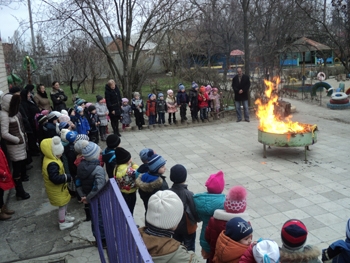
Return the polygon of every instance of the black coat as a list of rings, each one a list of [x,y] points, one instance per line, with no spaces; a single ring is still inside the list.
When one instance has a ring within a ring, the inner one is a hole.
[[[116,85],[115,89],[111,89],[108,84],[105,87],[105,95],[106,103],[109,113],[109,115],[112,115],[112,111],[115,111],[115,115],[118,116],[122,115],[121,114],[121,107],[122,103],[121,94],[119,89]]]
[[[53,103],[53,109],[56,111],[61,112],[61,110],[66,109],[66,106],[65,101],[67,101],[67,97],[61,89],[57,90],[52,89],[51,93],[50,94],[51,99]]]
[[[198,93],[195,89],[191,89],[189,93],[189,103],[191,103],[191,107],[190,105],[191,108],[196,107],[198,107]]]
[[[237,74],[232,80],[232,89],[234,90],[235,96],[235,101],[244,101],[248,100],[248,97],[250,85],[250,80],[248,75],[243,74],[241,80],[241,82],[239,82],[239,78]],[[243,93],[239,94],[239,90],[243,89]]]

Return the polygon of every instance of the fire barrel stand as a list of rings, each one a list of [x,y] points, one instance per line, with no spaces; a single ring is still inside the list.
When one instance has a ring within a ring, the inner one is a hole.
[[[310,127],[311,131],[307,132],[299,133],[291,133],[279,134],[262,131],[258,128],[258,141],[263,144],[263,151],[264,149],[263,157],[266,158],[266,145],[270,146],[283,147],[304,147],[305,151],[305,164],[307,161],[307,154],[308,146],[313,144],[317,142],[317,128],[316,124]]]

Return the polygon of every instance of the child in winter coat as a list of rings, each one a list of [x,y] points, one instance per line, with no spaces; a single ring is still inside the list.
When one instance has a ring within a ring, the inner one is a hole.
[[[210,219],[205,232],[205,237],[206,241],[210,244],[210,256],[208,260],[210,263],[214,257],[217,240],[220,234],[226,227],[226,223],[233,218],[239,217],[249,222],[249,215],[245,212],[246,208],[246,197],[247,193],[245,188],[241,186],[235,186],[230,189],[228,194],[226,195],[226,199],[224,205],[224,210],[220,209],[215,210],[214,215]]]
[[[278,245],[275,241],[269,240],[262,240],[260,241],[251,243],[251,245],[245,251],[241,258],[240,257],[239,263],[282,263],[285,261],[280,261],[280,253]]]
[[[116,162],[116,166],[114,170],[114,176],[117,182],[122,194],[129,209],[132,215],[133,213],[136,202],[136,193],[137,189],[135,181],[137,177],[136,178],[135,172],[139,166],[132,162],[131,155],[128,151],[120,147],[115,148]]]
[[[185,167],[179,164],[177,164],[170,169],[170,180],[174,183],[170,190],[174,191],[180,198],[184,206],[184,213],[180,222],[174,233],[173,238],[181,243],[186,247],[188,251],[192,251],[195,252],[195,242],[196,236],[197,222],[201,221],[196,211],[193,199],[193,193],[187,189],[187,184],[185,184],[187,176],[187,171]]]
[[[163,93],[159,93],[158,96],[157,106],[158,124],[165,124],[165,112],[167,112],[167,107],[166,102],[165,102]]]
[[[88,136],[89,134],[90,141],[91,141],[97,144],[99,143],[99,131],[100,121],[99,117],[97,113],[96,107],[94,105],[90,105],[88,108],[89,120],[88,118],[90,129]]]
[[[134,113],[135,119],[136,124],[139,130],[142,130],[143,126],[144,125],[145,125],[143,114],[144,114],[144,109],[143,111],[144,106],[143,101],[140,96],[140,93],[138,92],[134,92],[134,97],[132,100],[132,104],[131,106]]]
[[[321,254],[319,249],[315,246],[305,245],[307,238],[308,231],[305,225],[299,220],[295,219],[291,219],[284,223],[281,232],[282,246],[280,249],[280,262],[297,263],[322,263],[318,258]]]
[[[77,106],[79,107],[76,107],[76,111],[75,122],[76,130],[78,133],[79,134],[84,134],[88,135],[90,130],[90,126],[88,120],[85,116],[84,114],[84,110],[81,106]]]
[[[185,87],[184,85],[180,83],[179,85],[179,89],[177,94],[176,101],[179,108],[180,106],[180,113],[181,121],[182,123],[187,120],[186,113],[187,109],[187,105],[189,101],[189,98],[186,92],[185,91]]]
[[[197,213],[202,221],[203,221],[202,226],[200,238],[200,244],[202,248],[201,252],[204,259],[208,259],[210,256],[210,247],[209,243],[205,239],[205,231],[208,224],[209,220],[213,215],[216,209],[224,209],[225,195],[221,193],[224,189],[225,182],[224,179],[224,175],[222,171],[219,171],[218,173],[210,175],[210,176],[206,182],[207,192],[195,194],[193,198],[195,203]]]
[[[148,116],[149,120],[149,125],[154,125],[156,122],[156,95],[154,94],[149,94],[148,97],[146,108],[146,116]]]
[[[59,225],[59,229],[62,230],[67,229],[73,227],[75,218],[70,216],[66,215],[67,211],[67,206],[71,198],[68,190],[67,183],[71,181],[72,179],[70,174],[66,174],[64,168],[62,161],[60,159],[64,151],[64,148],[59,137],[55,135],[55,137],[43,140],[40,145],[41,150],[44,155],[44,158],[42,164],[42,173],[44,181],[47,194],[51,205],[59,207],[58,212]]]
[[[143,201],[146,212],[148,207],[148,201],[153,194],[160,190],[164,190],[169,189],[168,185],[163,174],[164,174],[166,169],[165,166],[166,162],[162,156],[156,154],[155,155],[153,151],[149,151],[147,155],[148,159],[148,166],[149,172],[143,174],[139,176],[136,180],[136,184],[139,189],[140,196]]]
[[[115,149],[119,146],[121,141],[119,136],[118,136],[114,134],[109,134],[106,141],[107,146],[105,150],[102,153],[102,158],[104,162],[106,165],[106,171],[109,178],[113,178],[114,176],[113,172],[116,165],[116,160]]]
[[[208,103],[209,98],[204,86],[201,86],[200,90],[199,88],[198,101],[198,105],[200,112],[200,117],[202,121],[203,122],[208,119],[207,113]]]
[[[337,262],[341,263],[345,263],[350,262],[350,218],[347,222],[346,227],[346,237],[345,241],[341,240],[336,241],[331,244],[327,249],[323,249],[322,252],[322,260],[323,262],[327,261],[332,260],[332,263],[337,263]]]
[[[101,150],[97,144],[83,140],[76,142],[80,144],[80,146],[83,158],[78,166],[77,171],[77,176],[76,185],[78,194],[81,198],[81,202],[89,207],[90,200],[102,189],[106,182],[104,169],[100,165],[99,159]],[[99,204],[98,209],[98,223],[101,237],[102,245],[105,246],[106,242],[104,228],[102,220],[101,212],[101,208]],[[96,237],[94,230],[93,220],[91,220],[91,226],[93,234]],[[88,211],[92,212],[89,208]]]
[[[220,110],[220,97],[221,97],[219,93],[218,94],[218,89],[214,87],[212,90],[212,92],[209,97],[210,101],[211,99],[211,104],[212,112],[215,114],[216,118],[219,118],[219,116],[218,114]]]
[[[172,124],[171,117],[173,117],[173,123],[176,124],[176,117],[175,115],[177,111],[177,108],[176,97],[174,97],[173,90],[171,90],[171,89],[167,91],[167,95],[166,102],[167,106],[168,120],[169,125],[171,125]]]
[[[96,109],[96,112],[98,116],[100,121],[99,130],[101,141],[106,141],[107,135],[106,129],[108,125],[108,119],[107,119],[109,112],[102,96],[98,95],[96,97],[97,101],[95,105]]]
[[[51,112],[47,116],[47,122],[43,124],[43,139],[49,138],[53,138],[54,136],[58,136],[57,129],[56,131],[56,126],[58,118],[55,114]]]
[[[215,254],[212,262],[217,263],[224,263],[228,262],[233,263],[238,263],[241,257],[249,247],[252,242],[252,236],[253,230],[250,224],[241,217],[235,217],[228,221],[224,230],[220,234],[217,240]]]
[[[122,129],[124,132],[126,127],[130,127],[131,121],[131,117],[132,109],[130,105],[128,105],[129,100],[126,98],[122,98],[122,110],[121,117]]]
[[[193,81],[192,84],[192,88],[189,93],[189,105],[191,112],[192,122],[199,121],[198,118],[198,85],[197,83]]]

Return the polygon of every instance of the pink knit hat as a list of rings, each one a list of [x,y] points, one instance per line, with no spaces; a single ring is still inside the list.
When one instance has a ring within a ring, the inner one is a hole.
[[[205,185],[207,188],[208,193],[217,194],[221,194],[224,189],[224,185],[225,183],[224,179],[224,175],[222,171],[221,170],[215,174],[211,174],[207,181],[206,181]]]
[[[225,211],[229,213],[243,213],[246,209],[246,199],[247,193],[246,189],[242,186],[233,186],[229,191],[229,192],[226,197],[224,204]]]

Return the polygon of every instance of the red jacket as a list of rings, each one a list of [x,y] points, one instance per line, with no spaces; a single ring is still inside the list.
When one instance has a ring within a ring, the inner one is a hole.
[[[198,106],[200,109],[203,108],[208,107],[208,102],[209,98],[207,94],[208,93],[201,94],[203,93],[199,93],[198,96]]]
[[[249,246],[241,257],[238,263],[256,263],[256,261],[255,261],[252,249],[253,249],[253,241],[252,244]]]
[[[235,217],[240,217],[244,219],[249,222],[249,215],[246,213],[239,213],[235,214],[226,212],[226,211],[221,209],[217,209],[214,213],[213,217],[211,217],[208,224],[206,228],[205,237],[206,241],[209,243],[210,247],[210,255],[208,263],[211,263],[214,257],[217,240],[221,232],[226,229],[226,223],[231,219]]]
[[[147,117],[151,116],[156,115],[156,100],[149,100],[151,99],[147,100],[146,109],[146,116],[149,116]]]
[[[240,243],[233,240],[227,236],[225,235],[224,231],[222,231],[219,236],[217,240],[216,248],[215,253],[213,260],[214,263],[236,263],[240,262],[241,257],[250,246],[248,245],[244,245]]]

